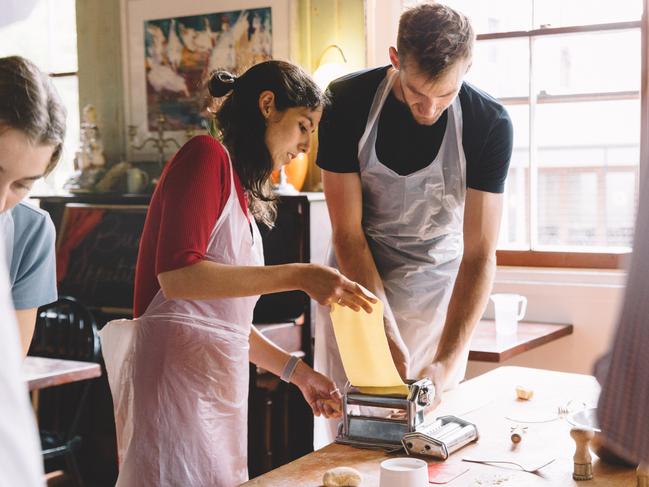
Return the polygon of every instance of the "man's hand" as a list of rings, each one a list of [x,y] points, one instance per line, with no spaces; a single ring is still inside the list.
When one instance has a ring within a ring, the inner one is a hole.
[[[432,382],[435,388],[435,395],[432,403],[429,409],[432,410],[437,408],[441,402],[443,392],[445,388],[449,368],[443,362],[433,362],[432,364],[424,368],[420,374],[419,378],[429,378]]]
[[[410,358],[408,350],[405,343],[401,337],[395,322],[386,316],[384,319],[384,326],[391,354],[397,370],[404,381],[409,378],[409,362]]]

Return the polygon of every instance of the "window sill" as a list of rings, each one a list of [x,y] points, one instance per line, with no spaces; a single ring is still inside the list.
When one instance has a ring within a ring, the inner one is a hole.
[[[626,272],[622,270],[604,270],[560,268],[523,267],[503,266],[498,266],[495,278],[495,285],[528,285],[594,287],[619,288],[624,288],[626,283]]]
[[[499,266],[504,266],[554,268],[589,269],[597,269],[620,270],[625,269],[631,254],[629,252],[619,253],[562,252],[544,251],[521,251],[499,250],[497,253],[497,262]]]

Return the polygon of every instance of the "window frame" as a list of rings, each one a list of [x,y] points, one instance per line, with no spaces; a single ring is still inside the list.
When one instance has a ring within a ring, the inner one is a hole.
[[[640,97],[641,119],[639,174],[641,178],[649,163],[649,46],[649,21],[648,17],[649,0],[643,0],[642,20],[558,27],[544,27],[527,30],[480,34],[476,36],[476,41],[521,38],[530,39],[545,36],[553,36],[565,34],[629,30],[640,28],[641,50],[641,85],[639,91],[622,92],[542,96],[535,103],[556,103],[587,100],[620,100]],[[558,251],[530,249],[526,250],[503,250],[497,250],[497,265],[504,266],[609,269],[624,269],[631,251],[624,252]],[[530,97],[500,98],[504,104],[530,104]],[[534,205],[529,205],[531,214]]]

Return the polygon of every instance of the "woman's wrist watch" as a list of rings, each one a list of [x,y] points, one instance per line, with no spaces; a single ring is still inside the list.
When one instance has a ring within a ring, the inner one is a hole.
[[[297,366],[301,359],[297,356],[291,355],[284,367],[282,372],[280,376],[281,380],[286,381],[284,382],[290,383],[293,375]]]

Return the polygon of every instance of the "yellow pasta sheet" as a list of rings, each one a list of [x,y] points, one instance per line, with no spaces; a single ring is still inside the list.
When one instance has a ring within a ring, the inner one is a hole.
[[[347,307],[333,304],[331,310],[331,315],[336,339],[346,374],[348,379],[352,385],[361,388],[363,392],[380,394],[387,393],[405,394],[408,390],[397,370],[390,352],[383,321],[383,303],[379,301],[373,306],[373,312],[369,314],[362,310],[357,312]]]

